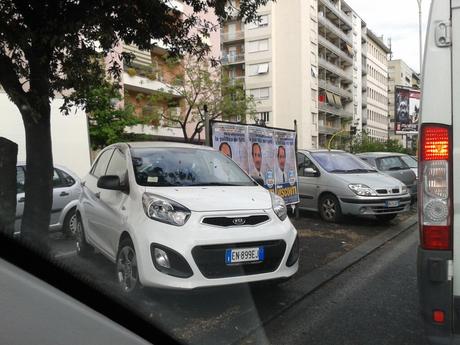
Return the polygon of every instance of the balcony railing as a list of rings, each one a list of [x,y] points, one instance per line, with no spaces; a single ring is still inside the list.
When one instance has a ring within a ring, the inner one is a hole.
[[[224,65],[235,64],[244,62],[245,58],[244,54],[228,54],[223,56],[221,60],[222,65]]]
[[[236,32],[231,32],[221,33],[221,41],[223,42],[227,42],[243,40],[244,38],[244,31],[234,31]]]
[[[332,63],[323,58],[319,58],[318,60],[319,62],[319,66],[328,70],[334,73],[340,77],[344,79],[348,80],[352,82],[353,80],[351,71],[347,72],[341,68],[339,66]]]
[[[344,12],[335,6],[336,5],[329,0],[321,0],[322,3],[332,12],[344,22],[351,28],[352,28],[352,18]]]
[[[332,135],[341,130],[341,128],[339,127],[322,126],[320,126],[322,125],[318,126],[318,133],[321,134]]]
[[[332,106],[324,102],[319,102],[319,111],[323,111],[323,112],[327,113],[341,117],[348,118],[348,117],[352,117],[354,115],[352,113],[342,108],[338,108],[334,106]]]
[[[137,47],[133,45],[124,45],[123,49],[124,49],[125,52],[133,54],[135,58],[132,62],[132,63],[139,66],[147,67],[151,67],[152,64],[151,53],[150,51],[141,50]]]
[[[353,59],[344,51],[339,47],[334,44],[319,34],[318,39],[319,44],[328,49],[338,56],[343,60],[348,62],[351,65],[353,65]]]
[[[335,24],[325,17],[326,16],[318,16],[318,22],[323,25],[337,36],[341,38],[343,40],[351,45],[352,45],[352,38],[335,25]]]
[[[353,96],[352,92],[335,85],[324,80],[319,79],[319,87],[328,91],[330,91],[340,96],[352,99],[354,97]]]

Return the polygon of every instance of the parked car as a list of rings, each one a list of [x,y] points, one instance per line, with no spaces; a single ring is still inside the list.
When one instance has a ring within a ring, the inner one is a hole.
[[[148,142],[144,143],[122,143],[109,146],[101,152],[83,182],[83,192],[78,205],[78,222],[76,244],[78,254],[87,255],[93,246],[116,264],[117,277],[123,292],[130,292],[140,285],[165,288],[186,289],[289,278],[297,272],[299,255],[297,232],[287,216],[286,206],[282,198],[271,193],[260,186],[229,158],[219,152],[207,147],[175,143]]]
[[[418,163],[417,159],[413,156],[405,154],[401,154],[401,158],[409,167],[414,173],[415,174],[417,179],[418,179]]]
[[[350,153],[334,150],[300,150],[297,155],[298,171],[299,178],[300,208],[318,212],[326,222],[337,222],[345,215],[375,215],[379,220],[388,221],[395,218],[398,214],[409,210],[411,199],[406,186],[397,179],[379,172],[375,169]]]
[[[50,222],[50,230],[62,230],[67,236],[74,236],[76,229],[76,208],[81,192],[80,180],[77,175],[65,167],[56,165],[54,169],[53,180],[53,201]],[[16,235],[20,233],[22,216],[24,209],[25,194],[24,192],[25,176],[27,172],[27,168],[25,163],[19,162],[16,167],[16,179],[17,199],[16,210],[15,233]]]
[[[371,152],[367,153],[363,153],[357,154],[357,156],[368,163],[381,172],[391,176],[403,182],[408,188],[413,200],[415,200],[417,196],[417,176],[411,168],[405,161],[406,157],[411,157],[409,156],[398,153],[378,152]]]

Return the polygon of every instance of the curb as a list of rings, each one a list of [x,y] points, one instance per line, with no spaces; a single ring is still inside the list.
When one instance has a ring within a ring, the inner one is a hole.
[[[294,305],[301,301],[346,270],[365,258],[383,246],[390,241],[397,237],[417,224],[417,215],[414,215],[403,222],[386,230],[380,234],[375,236],[341,256],[319,268],[307,273],[289,287],[296,291],[302,291],[302,294],[297,298],[293,300],[283,308],[264,320],[257,326],[248,331],[247,334],[232,342],[232,344],[238,344],[243,340],[254,333],[259,329],[272,321],[288,310]]]

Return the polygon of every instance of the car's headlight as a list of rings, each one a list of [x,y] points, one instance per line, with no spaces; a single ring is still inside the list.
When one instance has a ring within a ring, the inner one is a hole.
[[[144,193],[142,199],[143,206],[145,213],[149,218],[165,223],[177,226],[181,226],[185,224],[189,218],[191,213],[187,208],[180,204],[169,199],[152,194],[148,193]]]
[[[377,196],[377,194],[373,189],[368,186],[364,184],[350,184],[349,187],[354,193],[360,196]]]
[[[401,188],[401,193],[404,194],[408,192],[408,189],[406,185],[403,185]]]
[[[283,198],[275,194],[271,193],[270,192],[271,197],[272,205],[273,210],[280,220],[283,221],[287,218],[287,208]]]

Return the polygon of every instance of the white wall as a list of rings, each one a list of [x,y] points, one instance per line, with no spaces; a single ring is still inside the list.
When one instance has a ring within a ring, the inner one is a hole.
[[[84,176],[89,170],[90,164],[90,152],[86,114],[81,110],[73,111],[67,117],[58,110],[64,101],[61,99],[52,100],[51,111],[51,127],[52,139],[53,159],[55,164],[63,165],[76,173],[80,177]],[[26,161],[25,136],[24,127],[20,113],[15,104],[10,101],[5,92],[0,92],[0,136],[4,137],[18,144],[18,161]]]

